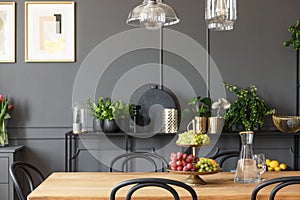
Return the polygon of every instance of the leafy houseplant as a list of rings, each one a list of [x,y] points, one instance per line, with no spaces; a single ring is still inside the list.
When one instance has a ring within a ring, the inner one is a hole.
[[[207,118],[211,116],[211,112],[210,110],[212,102],[211,98],[210,97],[206,97],[202,98],[199,96],[197,96],[190,100],[188,103],[189,106],[195,106],[191,109],[186,109],[183,111],[187,113],[192,112],[194,116],[196,132],[206,133],[207,131]],[[192,124],[193,120],[188,124],[187,129],[189,129],[189,126]]]
[[[107,119],[111,120],[115,119],[115,116],[113,114],[113,109],[114,111],[113,104],[109,98],[108,98],[105,102],[103,97],[100,97],[97,103],[93,102],[89,99],[87,102],[87,105],[90,112],[92,116],[101,120]]]
[[[127,103],[129,104],[122,104],[124,103],[120,100],[116,101],[118,102],[113,103],[112,107],[113,111],[113,115],[114,115],[116,119],[126,119],[130,117],[130,116],[133,112],[132,107],[131,109],[131,104]]]
[[[0,95],[0,146],[3,146],[8,145],[8,135],[6,127],[6,121],[11,118],[9,111],[13,109],[13,105],[9,103],[9,99],[8,96],[4,97],[1,93]]]
[[[297,20],[297,23],[294,25],[292,25],[288,27],[288,31],[292,33],[292,34],[289,40],[283,43],[284,46],[286,47],[293,46],[295,50],[299,50],[300,46],[300,20]]]
[[[104,124],[110,123],[110,127],[113,122],[114,126],[118,127],[115,120],[118,120],[118,125],[121,126],[122,130],[126,128],[124,127],[130,125],[124,124],[123,120],[127,119],[129,120],[130,115],[132,112],[131,105],[129,104],[124,104],[120,99],[116,102],[112,102],[110,98],[107,98],[105,101],[103,97],[100,97],[97,103],[93,102],[89,99],[87,103],[88,108],[91,114],[95,119],[99,119],[101,124],[102,129],[106,129],[102,125]],[[108,131],[106,132],[115,132],[119,130],[115,129],[114,130]],[[96,123],[95,121],[94,119],[94,123]],[[94,129],[98,129],[96,128],[94,127]]]
[[[126,132],[130,131],[129,128],[129,124],[130,118],[133,113],[132,105],[130,103],[126,104],[122,104],[124,103],[120,100],[116,101],[118,102],[113,103],[112,110],[113,108],[113,115],[115,116],[118,127],[123,131]]]
[[[192,110],[196,117],[210,117],[211,115],[210,106],[211,108],[212,102],[212,101],[210,97],[201,98],[200,96],[196,97],[195,97],[188,102],[188,105],[192,106],[196,106]]]
[[[258,127],[262,127],[264,123],[264,118],[267,116],[275,113],[275,109],[270,109],[263,99],[259,98],[257,95],[257,89],[254,85],[250,85],[248,89],[240,89],[236,86],[226,83],[224,83],[226,89],[234,93],[238,98],[233,102],[232,102],[230,107],[227,111],[225,115],[225,121],[228,127],[232,127],[234,125],[239,123],[243,125],[246,131],[257,131]]]
[[[118,132],[119,131],[119,127],[117,125],[115,121],[115,116],[113,115],[114,109],[113,104],[110,98],[107,98],[105,101],[103,97],[100,97],[97,103],[93,102],[89,99],[87,102],[87,105],[90,112],[93,117],[94,115],[94,125],[93,123],[94,130],[99,131],[98,128],[95,128],[95,124],[97,123],[97,119],[101,120],[100,121],[100,125],[103,131],[103,132],[108,133]]]

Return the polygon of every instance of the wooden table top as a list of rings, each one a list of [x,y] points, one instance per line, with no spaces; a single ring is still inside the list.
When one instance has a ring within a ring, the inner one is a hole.
[[[68,172],[56,172],[52,174],[28,196],[27,200],[63,200],[67,199],[78,200],[89,200],[93,199],[102,200],[108,200],[112,189],[115,185],[125,180],[140,178],[148,178],[152,177],[174,179],[184,182],[188,175],[183,175],[179,174],[158,172],[160,173],[142,172],[119,173],[97,172],[76,172],[72,173]],[[208,183],[206,185],[192,186],[198,195],[198,199],[219,200],[219,199],[226,200],[249,200],[253,189],[258,184],[238,184],[233,182],[234,173],[226,172],[221,172],[216,174],[201,176],[200,177]],[[172,198],[168,192],[159,188],[144,188],[135,193],[135,199],[167,200]],[[293,185],[282,189],[277,195],[279,198],[276,199],[300,200],[300,185]],[[267,172],[262,175],[262,178],[267,180],[278,177],[291,176],[300,176],[300,171],[289,171],[287,172]],[[258,196],[258,200],[267,199],[272,187],[268,187],[260,192]],[[188,193],[182,189],[178,188],[178,191],[181,199],[191,199]],[[127,190],[123,189],[117,193],[117,197],[123,197],[122,200],[126,194]]]

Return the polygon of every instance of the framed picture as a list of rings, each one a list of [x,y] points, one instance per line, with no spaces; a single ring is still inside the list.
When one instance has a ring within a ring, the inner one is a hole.
[[[0,62],[15,62],[15,2],[0,2]]]
[[[25,2],[25,62],[75,62],[75,4],[74,2],[47,1],[43,2],[35,1]]]

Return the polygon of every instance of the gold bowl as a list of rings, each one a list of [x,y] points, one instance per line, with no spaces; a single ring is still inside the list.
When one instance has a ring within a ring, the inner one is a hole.
[[[272,117],[274,125],[278,128],[277,129],[284,133],[295,133],[300,131],[300,116],[289,116],[277,115],[273,115]]]

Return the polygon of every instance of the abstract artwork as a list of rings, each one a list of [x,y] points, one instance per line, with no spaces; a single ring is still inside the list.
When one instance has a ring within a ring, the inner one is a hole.
[[[75,23],[74,2],[56,2],[58,1],[44,2],[31,1],[25,3],[25,62],[75,62]]]
[[[15,3],[13,2],[0,2],[0,62],[15,62]]]

